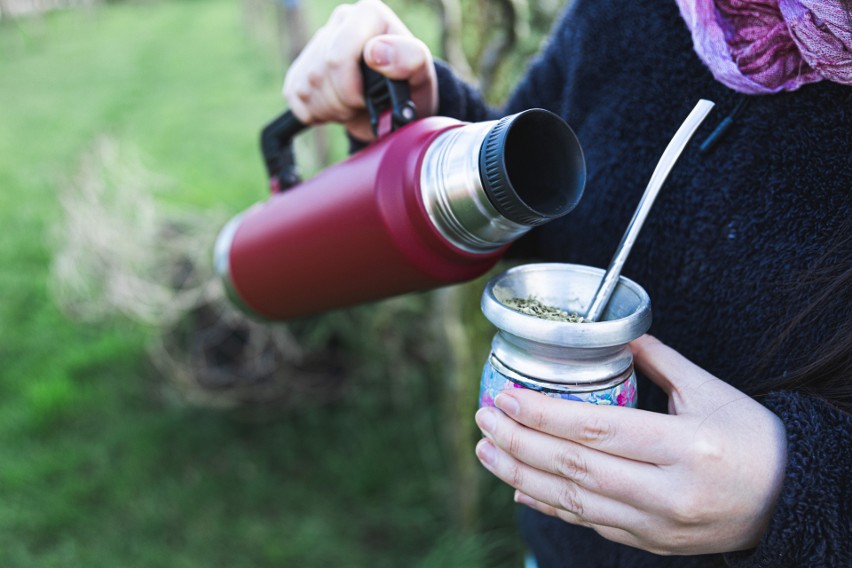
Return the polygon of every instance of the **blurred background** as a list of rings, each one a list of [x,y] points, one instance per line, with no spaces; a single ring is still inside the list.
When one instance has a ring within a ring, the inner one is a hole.
[[[337,4],[332,0],[0,0],[0,543],[0,567],[520,566],[523,551],[515,530],[512,493],[480,468],[472,450],[479,435],[473,422],[481,370],[493,331],[478,311],[481,281],[275,325],[258,325],[230,309],[211,271],[212,242],[225,220],[266,196],[267,184],[257,144],[260,127],[284,109],[280,91],[287,65]],[[389,3],[416,34],[499,105],[547,32],[563,1],[398,0]],[[297,154],[306,176],[345,157],[347,143],[340,127],[327,126],[297,139]]]

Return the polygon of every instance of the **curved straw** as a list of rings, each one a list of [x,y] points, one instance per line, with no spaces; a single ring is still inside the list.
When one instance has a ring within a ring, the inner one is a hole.
[[[602,314],[615,288],[623,266],[636,240],[644,222],[662,186],[683,150],[697,129],[714,106],[713,102],[701,98],[677,131],[660,158],[630,223],[615,253],[587,312],[585,318],[590,321],[598,321]]]

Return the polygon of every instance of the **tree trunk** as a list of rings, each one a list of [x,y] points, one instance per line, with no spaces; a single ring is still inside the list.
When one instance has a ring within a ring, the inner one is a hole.
[[[473,83],[477,82],[475,74],[468,61],[463,49],[462,41],[463,33],[462,28],[463,24],[462,7],[460,0],[438,0],[437,4],[441,23],[441,55],[464,80]]]
[[[495,78],[500,66],[519,39],[528,34],[528,27],[527,18],[529,11],[527,0],[500,0],[499,4],[502,13],[499,19],[500,28],[484,49],[479,62],[479,74],[482,91],[487,94],[493,86]]]
[[[445,434],[449,443],[452,482],[451,509],[455,523],[461,531],[468,534],[476,530],[479,520],[479,466],[472,451],[476,443],[475,431],[471,427],[471,409],[475,408],[479,384],[472,381],[480,374],[475,359],[482,354],[472,353],[470,340],[462,318],[462,305],[465,300],[466,284],[442,288],[434,293],[433,301],[437,307],[437,317],[446,346],[446,376],[445,389],[447,404],[444,414],[446,418]]]
[[[282,60],[285,64],[294,61],[306,44],[308,39],[308,27],[301,0],[277,0],[276,6],[279,34],[279,44]]]

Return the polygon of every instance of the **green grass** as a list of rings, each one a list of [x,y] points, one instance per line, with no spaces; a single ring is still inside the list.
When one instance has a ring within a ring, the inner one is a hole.
[[[170,181],[163,200],[178,208],[216,208],[233,213],[264,197],[265,183],[256,144],[258,128],[282,109],[279,93],[282,74],[269,41],[246,38],[236,1],[171,1],[109,4],[94,11],[53,13],[39,20],[0,23],[0,410],[0,565],[4,567],[395,566],[514,566],[520,561],[512,523],[511,492],[482,475],[480,519],[475,527],[460,527],[453,502],[453,460],[442,427],[448,402],[436,340],[417,323],[430,299],[421,295],[400,301],[409,308],[389,312],[398,322],[366,317],[364,308],[338,313],[323,325],[303,324],[305,337],[337,325],[347,356],[350,393],[335,405],[306,405],[284,413],[220,412],[193,407],[181,401],[167,379],[158,375],[147,361],[145,345],[154,331],[119,319],[87,325],[64,316],[51,297],[50,270],[55,229],[62,216],[56,195],[98,136],[107,134],[137,150],[148,168]],[[407,359],[389,359],[381,341],[390,338],[415,350]],[[314,21],[324,21],[332,2],[315,3]],[[336,153],[345,145],[338,135]]]

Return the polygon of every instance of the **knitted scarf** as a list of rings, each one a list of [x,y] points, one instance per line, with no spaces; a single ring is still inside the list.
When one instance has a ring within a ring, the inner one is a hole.
[[[677,0],[682,15],[692,33],[694,48],[716,79],[736,91],[748,94],[764,94],[795,90],[803,85],[823,80],[852,85],[852,0]]]

